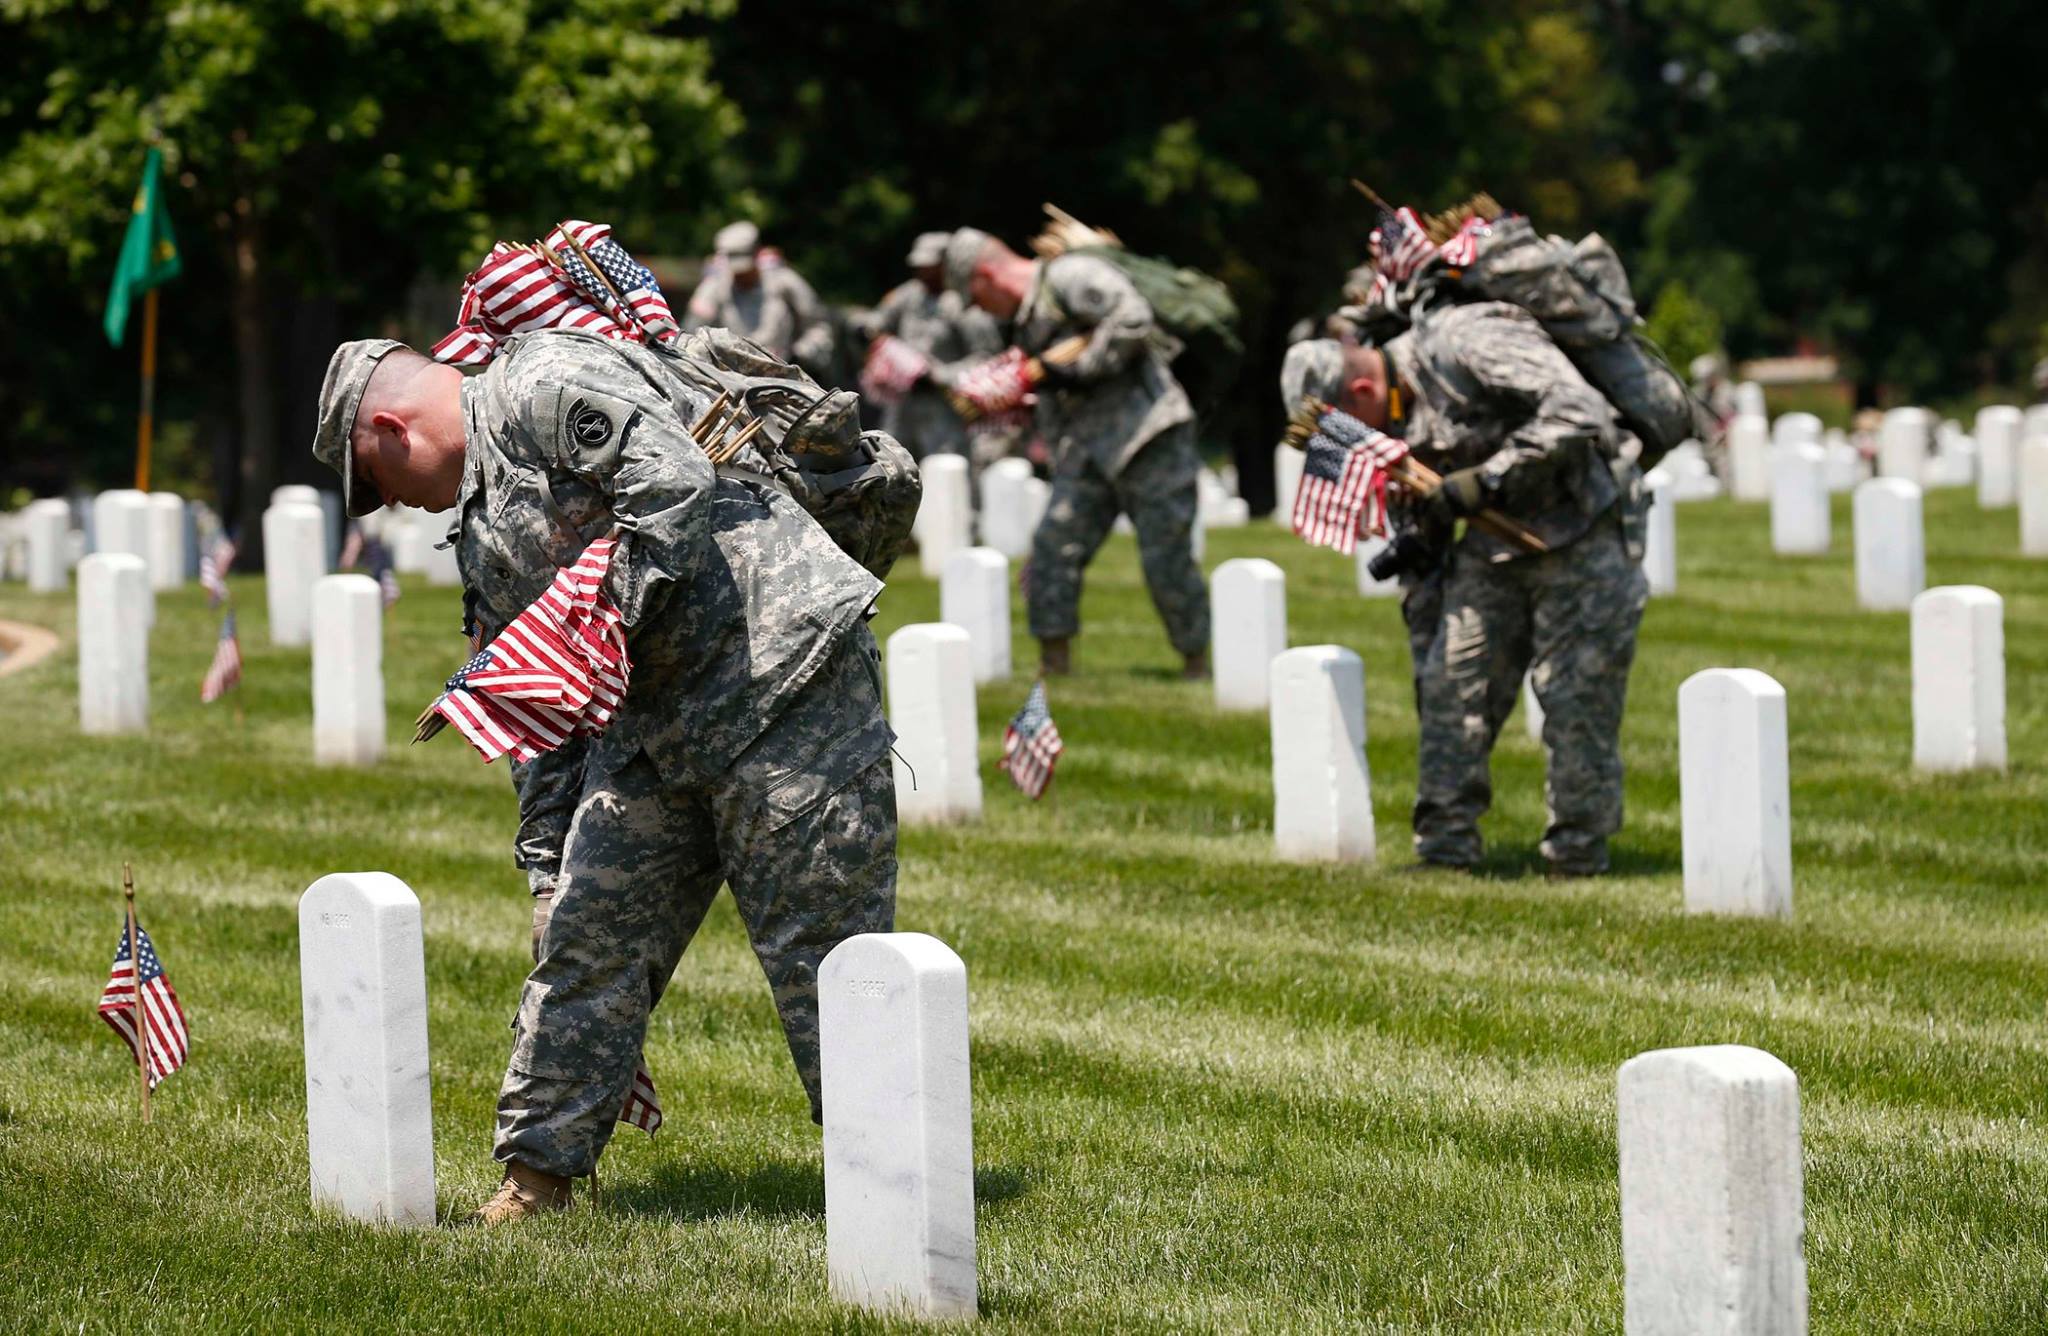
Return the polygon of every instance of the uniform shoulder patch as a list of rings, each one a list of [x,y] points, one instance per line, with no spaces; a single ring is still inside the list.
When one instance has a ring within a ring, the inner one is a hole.
[[[595,449],[607,444],[613,435],[613,424],[605,413],[591,404],[587,398],[579,396],[572,399],[566,413],[564,425],[566,442],[580,450]]]

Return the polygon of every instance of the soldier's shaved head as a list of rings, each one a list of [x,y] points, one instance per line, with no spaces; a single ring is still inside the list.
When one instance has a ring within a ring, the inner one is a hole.
[[[439,511],[453,504],[460,480],[465,438],[461,396],[462,373],[406,347],[397,347],[380,358],[363,391],[350,439],[358,487],[366,484],[387,503],[394,501]]]

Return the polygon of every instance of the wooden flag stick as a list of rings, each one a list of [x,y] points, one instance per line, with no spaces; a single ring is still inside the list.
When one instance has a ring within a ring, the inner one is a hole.
[[[149,490],[152,452],[158,311],[158,289],[152,285],[144,294],[143,337],[141,351],[141,382],[135,488],[145,492]]]
[[[133,989],[133,1022],[137,1039],[137,1056],[140,1079],[140,1102],[142,1121],[147,1125],[151,1120],[149,1070],[149,1045],[143,1005],[139,963],[138,928],[132,867],[128,861],[123,862],[123,880],[127,933]]]

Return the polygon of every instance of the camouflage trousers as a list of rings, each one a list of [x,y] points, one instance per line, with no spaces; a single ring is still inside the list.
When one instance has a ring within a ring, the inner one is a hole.
[[[604,1150],[628,1094],[650,1014],[722,884],[729,885],[773,997],[815,1120],[821,1113],[816,978],[823,957],[848,936],[893,929],[897,824],[889,731],[881,711],[879,660],[873,638],[862,626],[789,710],[718,779],[703,787],[670,784],[643,751],[614,771],[589,776],[568,836],[553,912],[520,1002],[514,1047],[499,1100],[495,1156],[558,1175],[587,1176]]]
[[[1647,581],[1614,519],[1604,519],[1564,549],[1494,564],[1474,559],[1462,545],[1454,550],[1444,586],[1441,625],[1420,676],[1421,726],[1418,790],[1413,819],[1415,850],[1426,861],[1474,864],[1484,851],[1477,823],[1491,802],[1490,752],[1526,674],[1544,713],[1548,825],[1541,852],[1562,871],[1597,872],[1607,869],[1606,838],[1621,827],[1623,800],[1619,734],[1638,627],[1647,597]]]
[[[1150,593],[1174,648],[1187,655],[1207,649],[1211,630],[1207,590],[1190,546],[1197,512],[1200,460],[1192,424],[1181,424],[1145,444],[1117,476],[1108,476],[1085,451],[1073,451],[1056,467],[1047,511],[1032,539],[1028,617],[1031,634],[1040,640],[1071,637],[1079,633],[1082,573],[1110,532],[1118,513],[1129,514],[1136,530],[1142,570]]]

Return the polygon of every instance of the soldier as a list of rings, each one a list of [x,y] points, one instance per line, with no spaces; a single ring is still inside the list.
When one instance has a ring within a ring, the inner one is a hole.
[[[783,362],[793,362],[815,375],[828,377],[836,349],[830,315],[808,283],[776,253],[762,251],[758,226],[742,220],[722,228],[714,237],[715,256],[687,305],[683,328],[692,331],[710,326],[724,328],[758,344]]]
[[[918,236],[907,258],[914,277],[890,291],[865,321],[865,332],[870,339],[889,334],[911,345],[930,359],[934,369],[899,401],[885,407],[883,427],[920,459],[931,453],[967,454],[968,434],[964,423],[943,392],[952,365],[980,361],[1001,352],[1006,338],[992,317],[945,287],[943,263],[949,232],[927,232]]]
[[[1447,534],[1457,521],[1492,507],[1534,531],[1549,551],[1530,555],[1470,525],[1443,557],[1441,603],[1433,635],[1411,617],[1411,647],[1418,652],[1421,740],[1414,832],[1416,853],[1426,864],[1470,868],[1483,855],[1478,820],[1490,805],[1489,753],[1526,673],[1544,713],[1549,823],[1541,848],[1555,875],[1594,875],[1608,868],[1607,839],[1622,823],[1621,718],[1647,586],[1641,566],[1644,503],[1631,443],[1606,398],[1583,378],[1530,314],[1515,305],[1487,302],[1442,307],[1417,315],[1411,328],[1380,347],[1343,346],[1334,384],[1326,355],[1320,385],[1334,404],[1374,427],[1404,435],[1417,457],[1444,475],[1441,486],[1403,503],[1417,523]]]
[[[494,1224],[569,1205],[573,1179],[590,1174],[627,1096],[649,1015],[721,883],[731,886],[772,992],[815,1119],[820,1109],[815,972],[843,938],[893,926],[896,812],[876,645],[865,624],[881,582],[844,553],[791,497],[761,480],[719,475],[687,432],[710,398],[664,364],[677,355],[577,332],[550,329],[509,340],[486,370],[470,379],[389,339],[345,343],[334,354],[323,385],[314,455],[340,472],[350,514],[392,501],[459,512],[454,532],[473,632],[487,643],[597,536],[622,534],[605,586],[624,618],[632,667],[629,695],[602,738],[576,740],[513,770],[521,810],[516,855],[534,890],[538,962],[525,987],[498,1110],[495,1157],[506,1164],[505,1182],[476,1218]],[[682,340],[680,356],[706,353],[707,335]]]
[[[1034,357],[1068,336],[1086,335],[1087,349],[1070,366],[1047,365],[1039,391],[1038,425],[1052,455],[1052,495],[1031,547],[1029,629],[1040,642],[1042,672],[1058,675],[1070,671],[1071,639],[1078,633],[1082,575],[1121,511],[1133,519],[1148,589],[1189,679],[1208,676],[1209,604],[1191,546],[1200,466],[1192,405],[1174,375],[1150,306],[1123,272],[1099,256],[1069,253],[1047,261],[1029,261],[983,231],[965,227],[954,234],[946,250],[947,285],[999,319],[1013,320],[1015,345]]]

